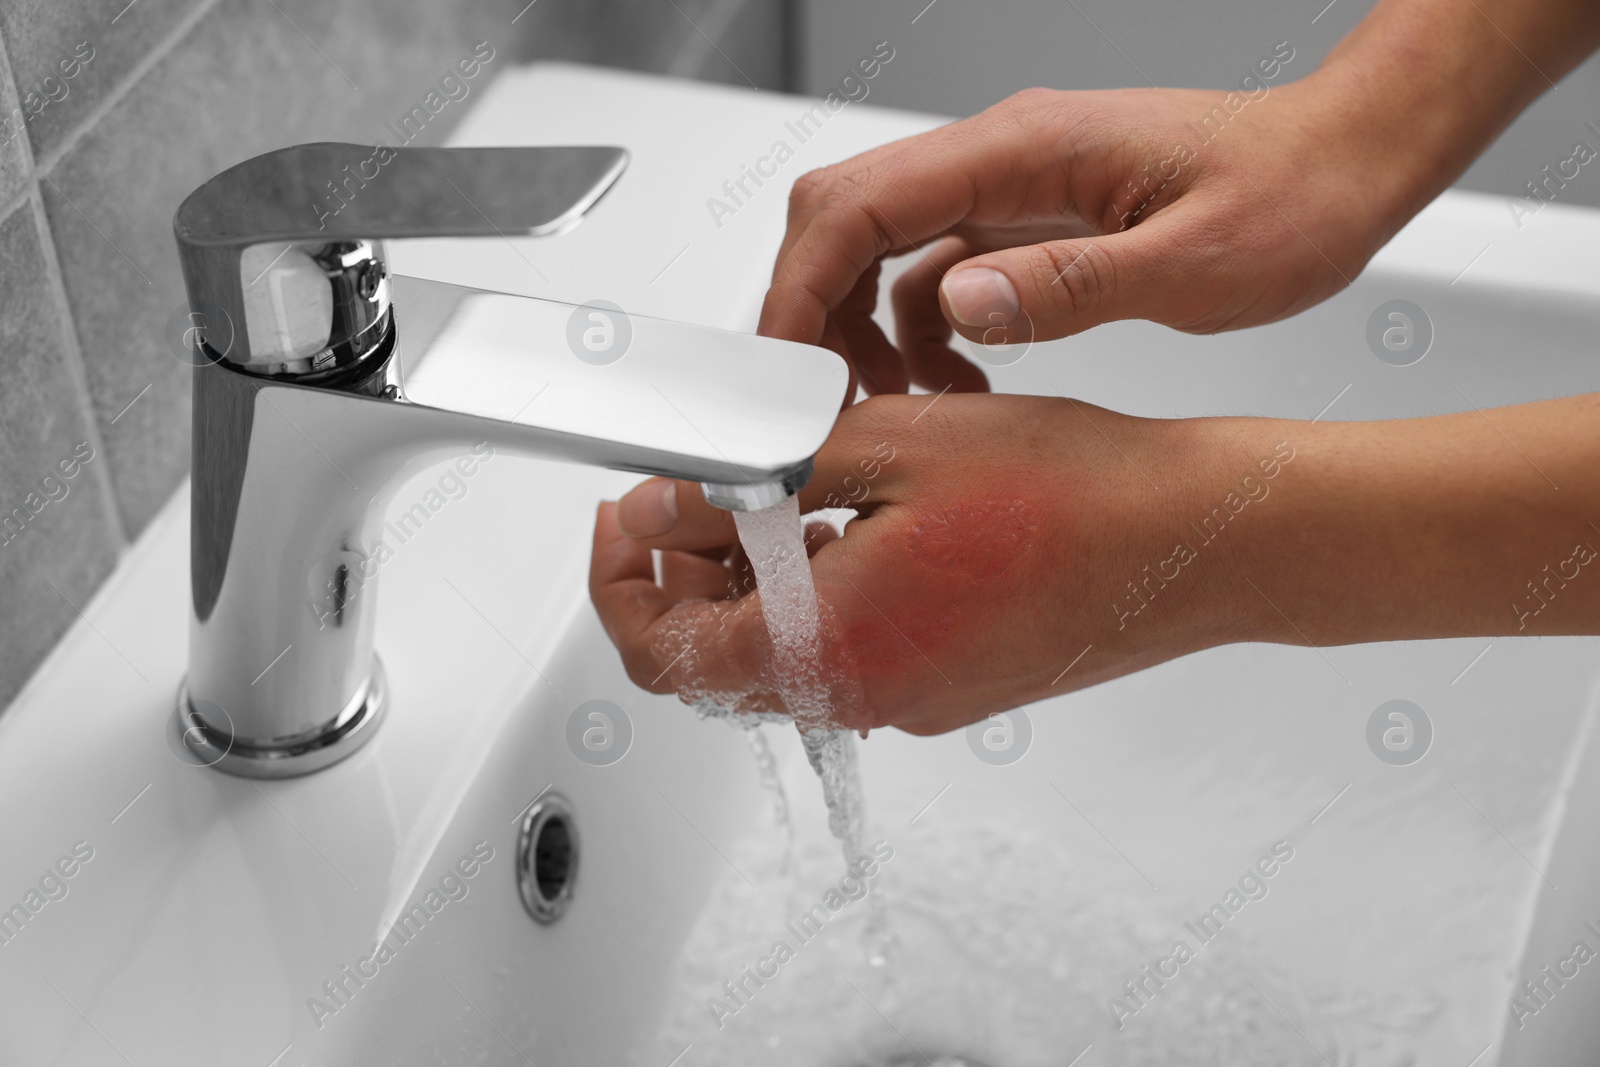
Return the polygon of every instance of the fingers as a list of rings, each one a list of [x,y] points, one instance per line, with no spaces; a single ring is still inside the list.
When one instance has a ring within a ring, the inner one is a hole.
[[[736,543],[731,550],[728,567],[731,577],[728,587],[729,596],[740,597],[759,592],[755,569],[742,545]],[[817,520],[805,523],[803,543],[808,558],[812,558],[825,545],[839,538],[839,534],[829,522]],[[680,553],[663,553],[664,560]]]
[[[654,477],[626,494],[617,506],[622,519],[621,530],[637,545],[671,551],[695,551],[720,548],[737,544],[738,538],[733,513],[706,502],[700,484]],[[636,511],[655,516],[670,511],[672,517],[670,524],[635,526],[631,517]],[[668,507],[662,507],[653,502],[664,497],[674,502]],[[802,510],[810,510],[806,502],[807,493],[801,492]]]
[[[873,318],[877,303],[880,262],[874,262],[860,277],[851,291],[834,312],[832,319],[847,350],[845,359],[859,370],[862,382],[870,395],[907,392],[909,381],[905,361],[901,353],[888,339]]]
[[[677,481],[658,477],[649,479],[623,496],[615,506],[617,525],[628,537],[647,542],[678,528],[683,509],[681,503],[687,496]],[[704,523],[707,519],[703,514],[692,517],[692,524]],[[708,548],[723,542],[709,542],[692,546],[698,548]],[[681,483],[686,486],[694,483]],[[728,525],[731,530],[731,518]]]
[[[759,603],[754,597],[735,603],[719,600],[725,591],[727,571],[717,563],[682,552],[662,557],[667,589],[655,584],[651,550],[626,537],[616,524],[615,505],[606,502],[598,511],[594,536],[589,583],[590,596],[605,631],[618,650],[630,679],[642,688],[658,693],[706,691],[737,693],[757,689],[766,655]],[[710,601],[695,595],[712,589],[714,564],[723,576]],[[692,599],[679,599],[678,594],[689,594]]]
[[[658,691],[649,681],[659,671],[650,652],[649,633],[674,602],[669,594],[656,584],[651,551],[623,534],[616,521],[616,505],[608,502],[601,505],[597,515],[592,548],[589,581],[590,596],[607,634],[622,655],[624,665],[633,681]]]
[[[1014,344],[1069,336],[1104,323],[1126,318],[1145,318],[1168,323],[1187,315],[1196,287],[1206,281],[1179,252],[1193,236],[1185,237],[1182,222],[1158,215],[1130,229],[1103,237],[1048,242],[988,253],[961,262],[946,273],[938,291],[942,309],[963,336],[983,344]]]
[[[589,585],[592,603],[632,682],[657,694],[675,692],[688,701],[707,694],[739,710],[782,710],[782,705],[765,674],[771,651],[756,596],[737,601],[720,600],[724,588],[716,588],[713,601],[694,595],[711,589],[714,577],[710,567],[716,566],[725,584],[727,572],[720,564],[682,552],[663,556],[665,588],[655,584],[650,550],[624,536],[615,521],[615,506],[607,502],[597,513]]]
[[[943,239],[918,253],[913,264],[895,283],[892,294],[896,326],[896,340],[912,382],[931,391],[988,392],[988,381],[983,372],[949,345],[953,332],[939,301],[939,285],[944,274],[954,265],[972,256],[976,250],[965,240],[952,237]]]
[[[839,539],[840,534],[830,523],[821,521],[810,521],[805,524],[805,546],[808,557],[814,557],[822,547]]]
[[[791,193],[788,229],[762,310],[759,331],[763,335],[817,344],[830,315],[852,294],[862,276],[884,255],[909,248],[945,232],[967,214],[973,202],[973,184],[967,177],[974,153],[946,128],[799,178]]]
[[[663,552],[660,561],[660,585],[672,602],[700,599],[719,599],[729,596],[735,579],[734,571],[720,558],[689,552]],[[726,557],[725,551],[718,556]]]
[[[689,551],[715,548],[738,543],[732,512],[706,503],[699,484],[663,478],[651,478],[625,495],[617,504],[620,530],[636,544],[654,548]]]
[[[905,149],[929,138],[930,134],[923,132],[867,150],[836,166],[803,175],[796,185],[826,184],[825,176],[843,174],[847,168],[864,169],[876,166]],[[809,223],[821,206],[822,198],[814,195],[795,195],[792,191],[787,206],[786,231],[774,263],[771,280],[775,281],[795,244],[804,233]]]
[[[873,435],[881,428],[863,406],[846,409],[829,440],[815,458],[813,476],[798,496],[801,513],[827,508],[871,509],[895,498],[904,464],[894,465],[895,445]],[[702,551],[738,543],[733,512],[707,503],[699,484],[652,477],[625,495],[615,507],[619,534],[648,550]],[[908,403],[925,398],[906,398]]]
[[[622,546],[606,546],[591,570],[591,592],[608,587],[603,597],[613,596],[620,587],[631,595],[625,607],[636,606],[643,586],[628,587],[623,583],[648,580],[656,583],[666,595],[664,601],[648,596],[650,610],[688,600],[713,600],[734,598],[755,591],[752,566],[737,542],[703,550],[667,550],[660,553],[659,566],[653,565],[653,551],[638,545],[633,539],[624,537]],[[818,520],[805,523],[804,540],[809,557],[839,536],[831,523]],[[597,526],[595,546],[598,551],[616,533],[615,504],[608,502]],[[639,613],[635,628],[650,624],[659,614]],[[642,555],[630,548],[641,548]]]

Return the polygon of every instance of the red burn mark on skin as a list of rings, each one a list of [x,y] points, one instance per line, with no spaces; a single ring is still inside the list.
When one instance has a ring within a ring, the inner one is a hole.
[[[985,582],[998,577],[1029,549],[1038,529],[1036,508],[1023,500],[986,500],[956,505],[942,512],[919,517],[907,535],[908,550],[917,561],[941,573],[962,575],[974,582]]]
[[[906,598],[896,597],[880,604],[881,612],[868,604],[844,630],[844,646],[859,690],[874,689],[895,691],[912,678],[946,685],[955,666],[945,649],[959,632],[959,618],[945,606],[937,610],[917,609]]]

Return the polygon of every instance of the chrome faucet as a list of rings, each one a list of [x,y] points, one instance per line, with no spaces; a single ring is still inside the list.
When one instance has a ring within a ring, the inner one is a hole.
[[[318,770],[346,757],[373,736],[385,710],[385,680],[373,648],[376,570],[370,564],[388,503],[404,477],[474,446],[703,482],[710,500],[735,511],[768,506],[799,490],[841,407],[849,376],[841,359],[821,348],[621,313],[611,304],[572,305],[389,275],[382,238],[557,234],[591,210],[627,166],[627,152],[615,147],[396,149],[323,142],[280,149],[236,165],[197,188],[176,211],[175,228],[194,326],[186,335],[193,361],[190,667],[171,726],[188,759],[247,777],[286,777]]]

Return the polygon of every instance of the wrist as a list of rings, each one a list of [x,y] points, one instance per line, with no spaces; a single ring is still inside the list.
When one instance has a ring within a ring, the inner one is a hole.
[[[1376,46],[1328,62],[1284,91],[1294,93],[1297,109],[1295,153],[1308,184],[1320,190],[1328,215],[1339,220],[1326,239],[1336,241],[1341,227],[1361,243],[1358,269],[1469,166],[1504,123],[1483,130],[1484,113],[1463,113],[1461,101],[1431,85],[1407,85],[1403,70],[1394,70],[1395,58]]]
[[[1400,516],[1407,512],[1408,466],[1385,447],[1384,436],[1391,423],[1321,423],[1268,419],[1228,419],[1217,435],[1233,440],[1235,453],[1282,452],[1289,457],[1247,524],[1239,524],[1228,558],[1227,600],[1234,618],[1233,640],[1321,646],[1376,639],[1385,602],[1395,596],[1397,583],[1412,585],[1413,575],[1402,579],[1393,569],[1393,539],[1402,536]]]
[[[1269,513],[1279,507],[1283,490],[1301,480],[1295,477],[1302,463],[1294,429],[1302,425],[1284,420],[1209,417],[1150,421],[1149,447],[1134,450],[1128,461],[1147,473],[1153,492],[1144,497],[1151,502],[1133,524],[1139,557],[1131,561],[1127,582],[1119,571],[1112,602],[1119,632],[1147,614],[1163,619],[1159,632],[1140,630],[1141,652],[1157,645],[1158,661],[1238,641],[1273,640],[1259,609],[1264,605],[1249,580],[1260,586],[1262,569],[1276,567],[1275,538],[1262,529]]]
[[[1587,0],[1553,0],[1532,4],[1514,0],[1482,0],[1468,5],[1455,0],[1382,0],[1302,84],[1316,100],[1318,135],[1329,140],[1329,163],[1349,162],[1360,169],[1345,176],[1352,188],[1379,201],[1381,244],[1460,175],[1511,121],[1600,43],[1600,9]]]

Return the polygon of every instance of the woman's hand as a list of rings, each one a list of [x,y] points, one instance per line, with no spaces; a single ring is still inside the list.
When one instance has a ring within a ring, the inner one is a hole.
[[[1227,548],[1184,563],[1174,558],[1190,512],[1181,505],[1212,479],[1194,434],[1205,422],[1144,420],[1057,398],[949,395],[930,405],[929,397],[881,396],[846,410],[816,462],[816,474],[801,496],[801,510],[843,505],[859,512],[837,539],[813,526],[813,570],[824,617],[822,661],[836,722],[857,728],[894,724],[913,733],[942,733],[1000,710],[1113,677],[1240,635],[1225,607],[1238,591],[1226,588]],[[711,699],[737,710],[783,710],[782,679],[774,677],[758,594],[751,591],[730,513],[708,505],[691,484],[653,478],[598,516],[590,593],[633,681],[648,689]],[[1164,564],[1177,579],[1143,612],[1131,589]],[[663,549],[661,586],[654,579],[650,549]]]
[[[1056,397],[880,396],[844,411],[800,500],[803,511],[843,505],[859,512],[840,536],[814,525],[811,562],[824,615],[821,660],[825,697],[840,725],[941,733],[998,711],[1120,676],[1207,647],[1245,640],[1323,646],[1383,639],[1600,633],[1600,394],[1422,419],[1339,423],[1240,418],[1147,420]],[[693,485],[652,478],[598,516],[590,581],[592,601],[635,683],[744,711],[784,711],[786,680],[774,673],[764,620],[728,513],[706,504]],[[652,549],[662,549],[662,583],[654,580]]]
[[[970,341],[991,345],[1060,338],[1118,318],[1146,318],[1187,332],[1208,333],[1274,321],[1316,303],[1348,283],[1409,214],[1410,176],[1403,159],[1377,158],[1313,82],[1280,85],[1257,77],[1251,91],[1137,90],[1086,92],[1028,89],[971,118],[888,145],[799,178],[790,196],[788,225],[759,323],[762,334],[828,346],[847,356],[869,393],[904,392],[909,384],[967,392],[986,389],[984,374],[951,347],[952,327]],[[917,260],[894,286],[895,344],[873,323],[881,261],[914,250]],[[1286,44],[1262,61],[1280,76],[1294,49]]]
[[[1384,242],[1466,168],[1518,113],[1600,44],[1600,6],[1589,0],[1381,0],[1310,76],[1288,84],[1310,61],[1286,41],[1274,46],[1233,90],[1024,91],[975,116],[805,175],[793,186],[787,227],[761,317],[762,334],[831,347],[849,359],[869,393],[903,392],[909,383],[968,392],[986,388],[985,376],[950,346],[952,327],[970,342],[992,344],[1061,338],[1116,319],[1147,318],[1187,332],[1209,333],[1274,321],[1316,303],[1349,283]],[[894,288],[895,343],[872,322],[882,259],[910,252],[919,258]]]

